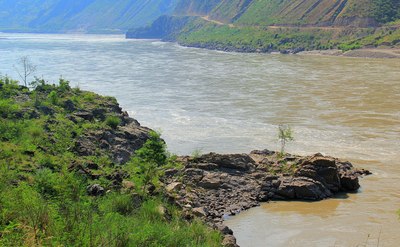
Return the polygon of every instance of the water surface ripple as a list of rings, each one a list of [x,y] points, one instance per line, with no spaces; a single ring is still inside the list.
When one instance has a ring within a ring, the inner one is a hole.
[[[61,76],[83,89],[116,97],[124,109],[144,125],[161,130],[171,152],[182,154],[189,154],[196,150],[230,153],[237,152],[248,152],[253,149],[277,149],[276,133],[278,124],[291,124],[295,133],[295,141],[288,146],[290,152],[304,154],[320,152],[352,161],[357,165],[372,170],[374,175],[363,179],[361,193],[346,195],[339,198],[314,203],[302,202],[272,202],[253,209],[227,220],[227,224],[233,229],[241,246],[379,246],[398,246],[400,225],[395,211],[400,207],[399,185],[400,169],[399,153],[400,139],[400,60],[360,59],[355,58],[227,53],[181,47],[175,44],[156,41],[126,40],[121,36],[0,34],[0,73],[17,77],[14,67],[19,56],[29,55],[38,67],[36,75],[50,81],[55,81]]]

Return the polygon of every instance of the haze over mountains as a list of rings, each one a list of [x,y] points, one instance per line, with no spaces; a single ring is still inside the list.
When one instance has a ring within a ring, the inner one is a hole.
[[[127,33],[127,38],[157,38],[169,41],[176,41],[182,45],[229,51],[258,52],[282,51],[291,53],[306,50],[334,49],[349,50],[363,47],[394,46],[398,47],[400,43],[400,0],[234,0],[84,0],[80,1],[72,0],[0,0],[0,31],[15,32],[74,33]]]
[[[127,38],[158,38],[169,41],[176,41],[182,45],[227,51],[250,52],[272,52],[295,53],[305,50],[339,49],[345,51],[365,47],[374,47],[381,46],[398,47],[400,43],[400,0],[252,0],[211,0],[207,1],[191,0],[181,0],[177,4],[173,15],[162,16],[153,22],[151,26],[144,28],[134,28],[127,32]]]
[[[206,16],[211,20],[240,25],[316,25],[320,26],[331,25],[353,25],[366,27],[373,26],[400,18],[400,1],[396,0],[283,0],[210,0],[203,1],[197,0],[83,0],[79,1],[73,0],[0,0],[0,30],[4,31],[29,32],[98,32],[102,33],[117,32],[124,32],[128,29],[149,25],[161,15],[184,16]]]
[[[121,33],[125,32],[129,28],[143,26],[150,23],[161,15],[172,13],[176,5],[177,0],[78,0],[32,0],[28,1],[20,0],[0,0],[0,31],[27,32],[81,32],[85,33],[89,32],[108,33],[112,32]]]

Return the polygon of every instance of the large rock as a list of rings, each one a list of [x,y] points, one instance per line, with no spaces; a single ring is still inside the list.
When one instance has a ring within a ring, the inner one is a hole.
[[[330,190],[334,192],[338,192],[341,188],[339,175],[338,170],[335,159],[330,157],[325,157],[319,154],[317,154],[306,159],[299,167],[294,176],[301,177],[307,177],[312,179],[321,183]]]
[[[320,200],[332,196],[332,192],[321,183],[310,178],[304,177],[296,177],[294,178],[286,178],[282,179],[280,185],[276,191],[275,198],[280,199],[294,199],[315,200]]]
[[[225,247],[239,247],[236,243],[236,238],[232,235],[225,235],[223,240],[222,245]]]
[[[220,223],[226,215],[233,215],[252,207],[259,205],[259,203],[273,199],[296,200],[321,200],[332,196],[339,191],[353,191],[359,188],[358,176],[368,172],[354,169],[351,163],[340,161],[331,157],[326,157],[319,154],[305,157],[289,155],[282,158],[274,152],[264,150],[262,151],[253,151],[250,155],[244,154],[223,154],[209,153],[196,158],[185,156],[178,159],[185,167],[181,170],[168,171],[163,179],[163,183],[167,184],[167,193],[173,192],[173,198],[178,206],[187,209],[193,209],[190,213],[203,218],[212,224]],[[176,189],[181,186],[186,189]],[[291,170],[287,170],[288,166]]]
[[[218,165],[221,168],[225,168],[237,170],[242,171],[248,171],[252,169],[254,169],[255,162],[249,155],[245,154],[222,154],[210,153],[208,154],[202,155],[202,156],[198,158],[198,162],[201,163],[209,163]]]
[[[87,191],[88,195],[93,196],[101,196],[105,194],[105,191],[103,187],[98,184],[95,184],[87,186]]]
[[[207,173],[198,184],[201,187],[207,189],[218,189],[221,185],[222,183],[221,178],[219,173]]]

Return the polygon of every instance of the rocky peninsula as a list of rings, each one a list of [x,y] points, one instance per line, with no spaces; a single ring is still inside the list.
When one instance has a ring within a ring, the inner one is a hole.
[[[179,157],[179,161],[185,165],[183,169],[170,169],[165,171],[164,181],[167,194],[176,204],[180,206],[189,218],[193,215],[202,218],[212,226],[222,231],[226,236],[226,242],[231,246],[235,246],[231,230],[222,224],[224,217],[234,215],[244,210],[257,206],[262,202],[267,202],[271,200],[322,200],[341,192],[355,192],[360,187],[359,176],[371,174],[366,170],[354,168],[351,163],[320,154],[308,156],[299,156],[287,154],[283,156],[279,153],[267,150],[256,150],[248,154],[221,154],[211,153],[202,155],[198,157]]]

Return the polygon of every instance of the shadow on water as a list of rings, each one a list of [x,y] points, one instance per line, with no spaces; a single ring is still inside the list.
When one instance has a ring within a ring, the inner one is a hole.
[[[340,204],[350,197],[348,193],[341,193],[332,198],[319,201],[313,201],[301,200],[289,201],[275,200],[261,205],[261,208],[266,210],[271,213],[281,214],[282,215],[290,213],[291,214],[296,214],[305,216],[308,215],[317,216],[323,218],[325,218],[335,214],[336,211]]]

